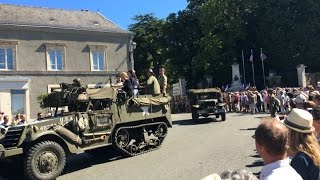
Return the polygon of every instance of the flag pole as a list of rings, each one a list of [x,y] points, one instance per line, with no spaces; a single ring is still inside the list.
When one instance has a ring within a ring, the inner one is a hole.
[[[251,48],[251,53],[250,60],[252,64],[252,69],[253,83],[254,87],[255,85],[255,81],[254,70],[254,66],[253,61],[254,63],[253,56],[253,52]]]
[[[254,69],[254,65],[252,60],[252,70],[253,74],[252,72],[253,78],[253,83],[255,87],[255,82]]]
[[[261,59],[262,65],[263,77],[264,85],[264,89],[266,86],[265,77],[264,64],[264,59],[263,58],[265,57],[262,57],[262,52],[263,54],[262,49],[261,47]]]
[[[244,79],[244,84],[246,84],[246,77],[245,70],[244,57],[244,53],[242,49],[242,55],[243,65]]]

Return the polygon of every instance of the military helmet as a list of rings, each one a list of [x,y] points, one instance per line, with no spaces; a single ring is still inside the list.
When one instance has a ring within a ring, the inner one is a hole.
[[[150,73],[153,75],[154,75],[154,73],[152,69],[151,68],[146,71]]]
[[[72,82],[80,82],[80,78],[76,78],[72,80],[74,81]]]

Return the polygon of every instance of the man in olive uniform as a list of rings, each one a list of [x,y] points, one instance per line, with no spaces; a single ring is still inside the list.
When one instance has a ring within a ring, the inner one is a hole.
[[[73,85],[72,83],[73,87],[81,87],[80,78],[77,78],[73,79]]]
[[[161,93],[166,94],[167,84],[167,76],[163,73],[165,73],[165,69],[164,68],[160,68],[159,73],[158,82],[159,80],[160,89]]]
[[[268,92],[270,99],[270,111],[271,117],[276,117],[276,114],[280,106],[280,102],[278,98],[275,96],[276,92],[275,90],[268,90]]]
[[[152,69],[149,69],[147,72],[147,78],[148,76],[147,85],[147,94],[158,94],[162,93],[160,91],[160,86],[158,81],[156,77],[155,77]]]
[[[255,111],[255,107],[257,99],[256,94],[252,91],[248,91],[248,100],[251,114],[255,114],[256,113]]]

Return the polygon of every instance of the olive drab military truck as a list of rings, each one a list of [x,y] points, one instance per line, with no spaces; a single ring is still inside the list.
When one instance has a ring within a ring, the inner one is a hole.
[[[144,95],[128,97],[126,93],[112,87],[108,88],[94,89],[84,88],[78,85],[72,84],[60,83],[61,91],[54,92],[44,97],[41,104],[42,107],[55,107],[56,111],[54,116],[35,121],[24,125],[1,129],[0,140],[0,159],[19,157],[23,158],[25,175],[30,179],[53,179],[61,174],[66,163],[66,156],[83,152],[106,146],[111,145],[116,149],[129,156],[133,156],[145,153],[159,148],[167,134],[168,127],[172,127],[170,107],[169,106],[169,97],[161,95]],[[68,112],[58,111],[58,107],[68,107]]]
[[[200,116],[207,117],[211,115],[215,115],[216,119],[217,118],[221,117],[221,120],[224,121],[226,120],[226,113],[225,104],[223,101],[223,96],[221,90],[218,88],[208,88],[206,89],[190,89],[188,92],[188,99],[191,107],[192,119],[196,121],[197,120],[198,120]]]

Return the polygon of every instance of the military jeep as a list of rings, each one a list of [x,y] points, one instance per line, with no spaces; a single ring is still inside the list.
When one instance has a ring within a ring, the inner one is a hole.
[[[188,99],[191,106],[192,119],[194,120],[198,120],[200,116],[207,117],[211,115],[215,115],[216,118],[219,118],[221,115],[221,120],[224,121],[226,120],[226,115],[225,104],[223,101],[223,96],[221,90],[218,88],[210,88],[206,89],[190,89],[188,92]]]

